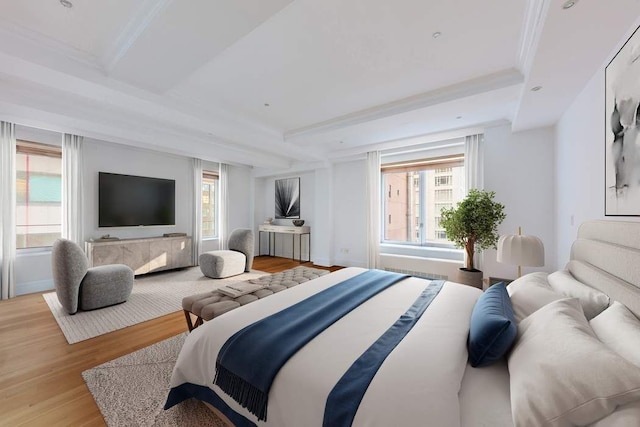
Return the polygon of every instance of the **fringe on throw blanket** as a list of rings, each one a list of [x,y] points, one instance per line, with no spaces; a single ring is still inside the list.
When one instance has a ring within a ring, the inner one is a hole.
[[[268,394],[262,391],[232,372],[228,370],[216,361],[216,372],[214,382],[230,396],[243,407],[248,409],[252,413],[257,416],[259,420],[266,421],[267,413]]]

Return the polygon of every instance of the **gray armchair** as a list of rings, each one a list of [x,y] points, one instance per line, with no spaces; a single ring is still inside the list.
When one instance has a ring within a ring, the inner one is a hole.
[[[200,255],[199,259],[199,263],[202,273],[206,276],[212,278],[223,278],[251,271],[254,255],[254,237],[252,229],[236,229],[229,235],[228,246],[229,250],[219,250],[207,252]]]
[[[97,309],[124,302],[129,298],[133,287],[134,274],[132,269],[124,264],[108,265],[89,268],[87,259],[84,253],[76,243],[65,239],[57,239],[53,246],[52,255],[52,266],[54,282],[58,298],[61,304],[69,314],[75,314],[79,309],[83,311]]]

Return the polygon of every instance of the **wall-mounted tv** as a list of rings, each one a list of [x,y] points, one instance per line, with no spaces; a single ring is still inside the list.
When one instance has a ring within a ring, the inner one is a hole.
[[[99,172],[99,227],[155,226],[166,225],[175,225],[175,180],[136,176]]]

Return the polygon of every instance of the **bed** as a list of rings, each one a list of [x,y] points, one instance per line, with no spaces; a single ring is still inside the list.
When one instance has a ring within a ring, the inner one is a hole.
[[[263,421],[214,383],[219,353],[228,340],[246,327],[365,273],[366,269],[346,268],[261,300],[217,318],[194,330],[186,340],[173,372],[167,408],[189,397],[200,399],[236,426],[280,426],[323,425],[402,425],[464,426],[563,425],[637,425],[640,419],[640,356],[640,320],[640,289],[640,223],[592,221],[581,226],[566,269],[552,274],[536,273],[514,281],[507,289],[492,293],[508,292],[513,321],[507,322],[515,334],[508,353],[484,367],[472,367],[469,362],[468,343],[475,327],[479,308],[488,298],[479,289],[451,282],[443,282],[423,313],[379,366],[348,423],[327,422],[328,398],[357,360],[391,328],[434,282],[413,277],[405,278],[359,304],[297,351],[278,371],[268,392],[268,416]],[[599,375],[589,378],[596,369]]]

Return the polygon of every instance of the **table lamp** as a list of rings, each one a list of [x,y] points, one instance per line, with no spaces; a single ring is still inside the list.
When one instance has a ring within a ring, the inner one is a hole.
[[[497,257],[497,261],[503,263],[518,265],[518,278],[521,277],[521,266],[530,266],[532,267],[544,266],[544,247],[542,241],[535,236],[521,235],[521,227],[518,227],[518,235],[501,235],[498,242]]]

